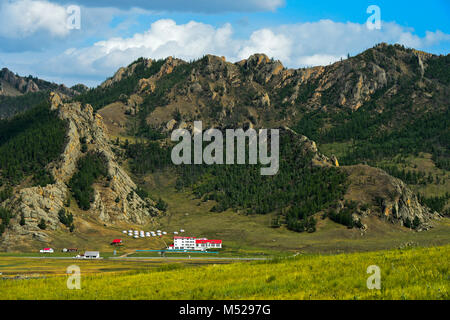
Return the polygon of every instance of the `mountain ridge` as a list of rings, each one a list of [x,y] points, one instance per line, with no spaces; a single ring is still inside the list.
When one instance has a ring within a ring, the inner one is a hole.
[[[356,227],[364,233],[371,230],[370,221],[373,217],[418,230],[428,230],[442,216],[420,202],[420,197],[399,179],[391,176],[383,170],[366,165],[380,166],[380,161],[394,160],[403,165],[405,157],[419,152],[430,152],[446,183],[447,144],[448,92],[447,74],[438,66],[447,66],[447,57],[434,55],[396,45],[380,44],[356,56],[330,65],[311,68],[289,69],[264,54],[255,54],[244,60],[234,63],[227,62],[223,57],[207,55],[197,61],[187,62],[171,57],[161,60],[141,58],[120,70],[97,87],[71,97],[60,97],[58,93],[52,93],[50,106],[64,119],[69,121],[69,141],[60,159],[46,166],[57,182],[44,187],[18,188],[1,204],[12,210],[11,227],[6,232],[4,243],[10,244],[17,240],[12,234],[31,235],[41,241],[53,241],[38,226],[39,219],[45,219],[52,230],[64,229],[58,219],[58,213],[64,206],[68,192],[67,184],[77,170],[76,163],[82,153],[83,144],[87,152],[99,151],[107,157],[109,177],[120,176],[123,183],[103,190],[102,184],[109,184],[109,180],[96,180],[89,215],[100,224],[114,225],[123,222],[135,224],[159,223],[159,217],[164,216],[155,200],[142,200],[140,190],[155,171],[165,175],[164,170],[172,170],[166,156],[170,146],[169,133],[176,128],[192,129],[192,120],[203,120],[204,127],[227,128],[281,128],[300,149],[287,149],[285,161],[288,167],[304,170],[303,174],[317,193],[306,191],[299,197],[279,180],[274,186],[280,194],[294,195],[281,201],[278,207],[272,207],[259,198],[256,188],[251,196],[261,203],[248,205],[241,200],[240,189],[219,181],[236,174],[253,178],[251,169],[235,169],[240,171],[216,171],[182,172],[180,177],[186,179],[182,187],[192,191],[204,201],[216,200],[215,210],[235,210],[273,212],[275,216],[273,227],[286,223],[289,230],[314,232],[316,223],[321,215],[351,228]],[[58,200],[56,205],[37,201],[36,207],[44,207],[44,213],[32,218],[19,193],[46,194],[46,188]],[[335,172],[347,174],[347,189],[341,197],[337,191],[327,202],[318,186],[333,189],[340,176]],[[386,148],[384,138],[413,132],[416,141],[401,136],[397,139],[398,149]],[[303,167],[296,167],[303,156],[292,156],[299,150],[307,150],[313,159]],[[420,127],[415,124],[432,115],[431,121],[444,121],[440,126]],[[335,157],[336,147],[348,144],[344,157]],[[330,145],[332,152],[325,155],[320,151],[321,144]],[[371,154],[357,151],[365,145],[374,148]],[[124,219],[117,218],[129,211],[124,208],[133,207],[134,213]],[[21,214],[25,214],[26,228],[19,224]],[[270,182],[263,182],[258,188],[271,188]],[[225,202],[222,194],[237,196]],[[152,213],[142,213],[141,209],[146,206]],[[205,179],[213,174],[218,181]]]

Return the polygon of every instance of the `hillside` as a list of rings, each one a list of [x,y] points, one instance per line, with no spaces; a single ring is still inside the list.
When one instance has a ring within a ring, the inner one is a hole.
[[[295,70],[284,68],[281,62],[273,60],[262,54],[253,55],[249,59],[234,63],[227,62],[222,58],[208,55],[199,60],[189,63],[173,58],[156,61],[143,58],[120,70],[100,86],[75,99],[91,103],[95,109],[108,108],[134,116],[134,125],[126,131],[128,135],[148,136],[152,129],[164,130],[186,125],[196,119],[201,119],[207,125],[218,127],[276,127],[285,125],[323,145],[353,143],[340,158],[342,164],[354,164],[366,161],[373,165],[384,159],[392,159],[395,155],[405,156],[422,152],[431,154],[437,167],[448,171],[449,129],[448,98],[449,92],[448,71],[450,67],[450,56],[437,56],[395,45],[381,44],[356,56],[329,66]],[[125,135],[123,122],[117,130]]]
[[[2,205],[2,247],[34,246],[44,243],[82,243],[105,234],[118,236],[120,227],[134,226],[151,228],[189,225],[195,233],[226,236],[214,222],[237,214],[242,225],[230,226],[229,241],[235,247],[239,238],[234,229],[251,229],[254,223],[258,232],[289,238],[290,244],[281,250],[297,248],[308,234],[343,239],[356,236],[369,238],[378,249],[403,232],[424,231],[434,227],[440,232],[444,229],[450,200],[449,157],[449,56],[436,56],[395,45],[380,44],[354,57],[323,67],[289,69],[261,53],[236,63],[227,62],[224,58],[208,55],[196,61],[186,62],[172,57],[162,60],[140,59],[123,68],[96,88],[75,94],[52,93],[48,105],[50,115],[45,111],[48,127],[41,127],[31,121],[35,108],[1,124],[7,134],[0,142],[0,201]],[[203,120],[203,128],[279,128],[280,134],[280,172],[271,178],[259,175],[260,165],[218,165],[174,166],[170,159],[170,132],[177,127],[192,130],[193,120]],[[41,154],[26,147],[34,131],[45,141],[54,141],[48,151]],[[249,239],[243,244],[258,247],[257,241]],[[263,241],[265,249],[280,246]],[[213,217],[212,226],[200,223]],[[22,160],[14,160],[20,147]],[[382,236],[381,243],[375,244],[376,234]],[[329,247],[324,240],[315,245]],[[83,227],[93,234],[83,235]]]
[[[71,97],[84,92],[89,89],[83,85],[77,85],[69,88],[62,84],[61,85],[31,76],[23,77],[16,74],[6,68],[0,69],[0,119],[5,118],[9,118],[20,112],[25,111],[37,105],[41,102],[46,99],[51,90],[67,97]]]
[[[3,187],[1,191],[4,214],[2,218],[2,248],[10,248],[37,239],[45,242],[51,240],[45,231],[65,230],[72,233],[76,227],[67,222],[66,216],[74,217],[70,207],[71,198],[76,201],[81,212],[89,210],[89,216],[104,224],[124,223],[143,224],[151,222],[153,216],[158,215],[159,211],[152,200],[138,195],[136,185],[116,162],[114,153],[104,132],[104,128],[99,115],[94,115],[90,106],[82,106],[78,103],[63,104],[59,96],[52,93],[49,104],[39,107],[47,113],[48,121],[52,123],[42,128],[42,119],[36,119],[36,125],[31,122],[36,118],[29,115],[35,108],[9,121],[5,121],[6,125],[1,128],[9,134],[1,143],[1,175]],[[38,145],[41,141],[49,143],[48,150],[44,149],[47,145]],[[53,133],[54,128],[58,122],[60,131]],[[16,149],[23,156],[17,159]],[[38,150],[28,150],[36,145]]]

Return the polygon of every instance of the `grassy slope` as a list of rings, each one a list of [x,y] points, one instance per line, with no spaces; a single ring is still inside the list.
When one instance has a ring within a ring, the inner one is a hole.
[[[286,252],[311,252],[330,253],[377,250],[398,247],[407,242],[413,242],[422,246],[449,244],[450,219],[446,219],[436,224],[436,227],[426,232],[417,232],[383,222],[374,216],[370,222],[371,229],[364,235],[357,229],[349,229],[328,219],[322,220],[319,216],[317,229],[316,233],[299,233],[290,231],[284,228],[274,229],[269,227],[272,215],[252,215],[248,216],[228,210],[222,213],[210,212],[210,208],[214,205],[214,201],[202,202],[194,197],[190,192],[176,192],[173,187],[174,177],[166,172],[147,176],[145,180],[146,186],[154,197],[160,196],[169,203],[168,215],[160,220],[163,229],[176,230],[182,228],[186,230],[187,235],[212,238],[219,238],[224,240],[224,248],[236,254],[255,254],[263,253],[275,255],[282,251]]]
[[[321,255],[306,255],[264,262],[240,263],[225,265],[213,265],[194,269],[188,268],[168,266],[161,269],[140,270],[127,273],[99,274],[82,276],[81,290],[67,290],[66,285],[66,277],[51,277],[43,279],[4,281],[0,287],[0,296],[4,299],[449,299],[449,265],[450,245],[441,247],[423,248],[325,256]],[[369,290],[365,284],[369,275],[366,271],[369,265],[378,265],[381,271],[381,290]],[[85,266],[81,265],[82,275]],[[92,264],[105,262],[88,262]]]

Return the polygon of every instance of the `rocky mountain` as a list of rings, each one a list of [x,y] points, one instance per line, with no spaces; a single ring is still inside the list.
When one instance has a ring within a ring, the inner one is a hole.
[[[449,57],[437,56],[396,45],[380,44],[356,56],[333,64],[329,66],[298,69],[290,69],[263,54],[256,54],[245,60],[235,63],[226,62],[224,58],[208,55],[199,60],[189,63],[171,57],[157,61],[141,58],[127,67],[123,68],[97,88],[77,98],[81,101],[91,103],[96,110],[116,102],[121,102],[126,114],[137,114],[140,121],[159,129],[172,129],[199,118],[207,125],[219,127],[274,127],[287,125],[322,144],[345,140],[365,140],[373,132],[396,134],[405,127],[410,131],[416,122],[424,123],[424,116],[433,117],[433,121],[444,118],[447,122],[449,85],[446,81],[448,75],[438,70],[449,70]],[[440,134],[434,135],[432,141],[421,141],[423,150],[432,145],[437,147],[433,150],[426,150],[438,158],[440,163],[446,162],[449,156],[442,142],[449,131],[441,123]],[[352,159],[344,159],[346,163],[357,163]],[[343,132],[347,132],[347,136],[341,137]],[[371,160],[366,158],[357,161]]]
[[[162,214],[157,203],[138,192],[156,174],[174,182],[175,189],[189,190],[203,201],[215,200],[218,204],[211,210],[269,214],[275,217],[272,227],[286,225],[289,230],[314,232],[319,215],[344,225],[370,232],[372,218],[419,230],[429,230],[435,220],[439,220],[448,208],[449,172],[449,82],[450,56],[438,56],[396,45],[380,44],[358,55],[330,65],[311,68],[290,69],[263,54],[257,54],[236,63],[227,62],[225,58],[209,55],[190,63],[171,57],[161,60],[141,58],[121,69],[95,89],[77,88],[81,94],[65,96],[56,92],[51,94],[51,108],[68,124],[67,141],[61,157],[45,166],[55,181],[45,186],[14,186],[14,193],[1,204],[14,216],[1,239],[4,246],[31,236],[44,241],[50,236],[37,225],[43,218],[52,231],[63,228],[57,216],[70,194],[69,182],[77,171],[77,163],[86,151],[103,154],[109,179],[95,181],[89,216],[108,225],[158,223]],[[193,120],[202,120],[204,128],[280,128],[283,139],[280,175],[263,180],[251,167],[175,168],[170,162],[170,132],[178,127],[192,130]],[[39,82],[31,79],[18,87],[12,79],[6,82],[22,93],[40,86]],[[5,71],[1,78],[15,79]],[[241,181],[244,177],[249,181],[243,186]],[[25,223],[18,223],[23,215]]]

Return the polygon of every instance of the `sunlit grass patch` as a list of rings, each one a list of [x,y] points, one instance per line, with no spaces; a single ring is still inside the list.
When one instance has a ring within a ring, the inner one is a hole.
[[[332,255],[300,255],[294,258],[281,258],[271,261],[261,261],[249,263],[236,263],[225,265],[215,265],[193,268],[173,264],[156,268],[117,273],[82,275],[81,290],[70,290],[66,288],[67,276],[51,276],[45,279],[15,280],[4,280],[0,282],[0,296],[4,299],[449,299],[449,262],[450,245],[441,247],[400,249],[385,251]],[[368,265],[378,265],[381,271],[381,290],[368,290],[366,283],[368,277],[367,270]]]

